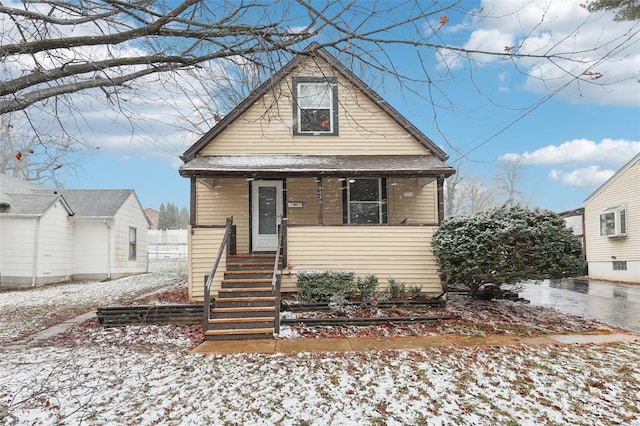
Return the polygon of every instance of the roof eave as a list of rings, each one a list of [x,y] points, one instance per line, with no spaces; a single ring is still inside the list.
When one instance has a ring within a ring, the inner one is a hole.
[[[289,170],[285,169],[273,170],[254,170],[250,171],[238,170],[198,169],[180,170],[179,172],[182,177],[194,178],[227,177],[261,178],[288,177],[334,177],[357,176],[401,177],[438,177],[442,176],[447,177],[455,174],[455,170],[448,168],[441,169],[417,170],[400,170],[378,169],[357,170],[351,169],[338,170],[334,169],[328,170]]]

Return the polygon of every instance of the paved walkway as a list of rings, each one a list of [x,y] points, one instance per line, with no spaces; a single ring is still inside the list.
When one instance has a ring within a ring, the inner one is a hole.
[[[492,335],[484,337],[444,336],[421,336],[378,338],[330,338],[308,339],[267,339],[206,341],[194,349],[194,353],[215,353],[220,354],[243,353],[263,353],[267,354],[280,353],[368,351],[372,350],[416,350],[434,347],[440,347],[503,346],[564,344],[601,344],[617,342],[640,342],[640,333],[622,332],[609,334],[592,334],[552,335],[533,337],[523,337],[499,335]]]

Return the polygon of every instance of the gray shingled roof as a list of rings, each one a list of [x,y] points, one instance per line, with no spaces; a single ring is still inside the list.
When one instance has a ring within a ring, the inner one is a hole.
[[[4,214],[15,215],[38,216],[43,214],[60,198],[64,204],[64,198],[57,194],[52,193],[41,193],[27,194],[9,194],[10,206],[0,206],[0,213]]]
[[[109,218],[115,216],[118,210],[126,200],[134,191],[130,189],[118,190],[70,190],[64,189],[58,191],[65,199],[71,207],[76,217],[100,217]]]
[[[28,194],[37,191],[48,190],[48,188],[22,179],[0,173],[0,204],[8,204],[11,200],[10,194]]]

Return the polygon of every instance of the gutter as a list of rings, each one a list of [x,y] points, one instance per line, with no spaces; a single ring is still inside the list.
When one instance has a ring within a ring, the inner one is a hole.
[[[31,286],[35,287],[36,283],[38,262],[39,233],[41,216],[39,215],[34,218],[34,225],[33,248],[32,273],[32,282]]]
[[[109,223],[111,221],[107,219],[104,219],[104,223],[107,228],[107,279],[110,280],[111,278],[111,227]]]

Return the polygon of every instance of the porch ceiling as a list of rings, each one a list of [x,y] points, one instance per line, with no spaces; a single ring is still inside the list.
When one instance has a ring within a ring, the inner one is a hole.
[[[180,175],[190,177],[235,176],[233,177],[320,176],[413,176],[433,177],[441,175],[449,176],[455,173],[454,169],[436,157],[412,155],[407,156],[399,155],[323,156],[315,155],[266,155],[237,155],[201,156],[189,161],[180,168]]]

